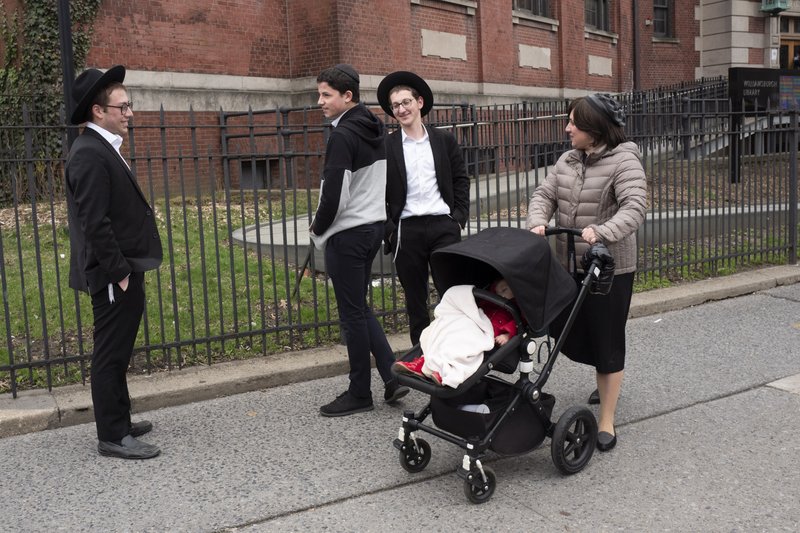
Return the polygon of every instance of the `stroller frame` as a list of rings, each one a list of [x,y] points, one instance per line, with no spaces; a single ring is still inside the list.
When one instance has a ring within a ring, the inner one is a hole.
[[[490,499],[496,487],[496,477],[492,469],[484,465],[483,461],[507,421],[528,403],[543,431],[535,435],[525,450],[516,450],[510,454],[525,453],[540,446],[545,436],[551,438],[551,455],[557,469],[566,476],[581,471],[592,457],[597,442],[597,423],[593,413],[584,406],[572,406],[563,413],[556,423],[550,419],[555,398],[541,391],[549,377],[561,348],[593,283],[600,274],[601,260],[594,259],[581,280],[579,290],[560,337],[553,347],[547,329],[535,330],[529,326],[513,303],[493,293],[477,288],[473,289],[473,295],[478,299],[491,302],[504,308],[511,313],[519,332],[503,346],[487,353],[479,369],[457,388],[443,387],[418,376],[402,374],[397,375],[399,382],[431,396],[431,401],[417,413],[412,410],[404,411],[398,436],[392,443],[399,452],[401,466],[410,473],[421,472],[431,460],[431,446],[419,436],[419,432],[430,434],[460,447],[466,452],[456,472],[464,481],[465,496],[471,503],[484,503]],[[434,400],[457,397],[481,382],[512,388],[511,398],[506,406],[496,413],[484,434],[465,436],[423,423],[433,412],[432,404]],[[517,365],[518,377],[513,383],[487,373],[500,369],[510,356],[520,360]],[[571,259],[574,264],[574,235],[580,235],[580,230],[565,228],[549,228],[546,234],[567,233]],[[423,354],[418,344],[400,359],[407,362]],[[531,357],[535,354],[540,361],[543,351],[547,359],[538,372]],[[545,338],[538,346],[536,339]]]

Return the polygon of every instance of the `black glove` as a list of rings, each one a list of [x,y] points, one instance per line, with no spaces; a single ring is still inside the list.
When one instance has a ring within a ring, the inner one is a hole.
[[[582,258],[581,266],[585,272],[589,273],[593,262],[596,262],[600,271],[597,277],[592,279],[592,284],[590,288],[590,293],[605,295],[609,293],[613,282],[615,266],[614,259],[605,245],[599,242],[590,246]]]

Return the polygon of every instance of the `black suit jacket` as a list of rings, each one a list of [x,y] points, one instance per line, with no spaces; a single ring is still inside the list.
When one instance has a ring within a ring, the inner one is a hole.
[[[162,262],[162,248],[153,213],[132,172],[114,148],[97,132],[87,127],[74,143],[69,154],[66,167],[67,202],[70,238],[70,287],[93,294],[113,283],[119,282],[132,272],[141,272],[157,268]]]
[[[460,148],[454,136],[449,132],[426,126],[433,155],[437,182],[442,198],[450,208],[450,215],[464,228],[469,215],[470,203],[470,182]],[[387,176],[386,197],[387,219],[385,230],[385,242],[391,246],[386,249],[394,249],[394,234],[406,202],[407,194],[407,177],[404,158],[401,132],[398,130],[386,137],[387,157]]]

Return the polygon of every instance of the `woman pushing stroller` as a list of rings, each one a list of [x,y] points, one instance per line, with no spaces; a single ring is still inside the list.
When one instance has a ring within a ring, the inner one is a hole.
[[[407,362],[401,361],[394,362],[393,369],[397,374],[407,374],[427,377],[439,385],[457,387],[480,367],[484,353],[496,346],[505,345],[517,332],[517,324],[508,310],[490,301],[473,298],[473,285],[457,285],[448,289],[434,311],[434,320],[421,332],[420,345],[423,355]],[[499,279],[490,284],[489,291],[510,301],[514,299],[513,292],[505,279]]]
[[[578,258],[592,244],[599,242],[607,246],[616,263],[613,285],[608,295],[589,295],[580,309],[577,320],[567,335],[562,352],[572,360],[596,367],[597,396],[593,393],[590,403],[600,403],[597,446],[600,451],[609,451],[617,442],[614,418],[624,372],[625,354],[625,328],[631,300],[637,254],[636,232],[644,220],[646,205],[646,178],[640,159],[641,155],[635,143],[627,141],[624,133],[625,113],[614,99],[604,94],[594,94],[573,100],[569,106],[569,121],[566,127],[573,149],[563,154],[534,193],[529,204],[527,224],[530,231],[544,236],[546,227],[557,208],[556,226],[583,228],[582,238],[585,243],[576,243]],[[557,248],[558,257],[567,269],[566,239],[560,236]],[[552,329],[556,337],[565,320],[563,315],[553,322]]]

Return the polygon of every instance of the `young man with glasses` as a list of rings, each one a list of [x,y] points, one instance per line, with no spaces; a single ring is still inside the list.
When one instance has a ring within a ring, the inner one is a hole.
[[[387,222],[385,228],[385,253],[392,253],[399,279],[405,292],[411,340],[414,345],[418,344],[422,330],[430,324],[428,308],[429,287],[428,283],[430,257],[434,250],[458,241],[469,215],[470,203],[470,183],[458,143],[450,132],[425,126],[421,119],[431,110],[433,103],[432,91],[424,80],[413,72],[397,71],[385,77],[378,86],[377,95],[382,109],[400,123],[400,131],[387,136],[387,185],[386,194]]]
[[[317,78],[319,103],[326,118],[332,120],[333,129],[327,144],[319,204],[311,225],[311,238],[317,248],[324,251],[326,269],[332,281],[340,319],[347,347],[350,368],[348,389],[320,409],[321,415],[330,417],[347,415],[372,410],[370,352],[375,358],[376,366],[385,385],[384,402],[392,404],[407,394],[410,389],[401,386],[391,372],[394,355],[382,329],[367,302],[372,264],[381,244],[386,216],[384,205],[386,180],[386,165],[383,123],[359,101],[359,75],[350,65],[340,64],[323,71]]]
[[[101,455],[130,459],[147,459],[159,455],[160,448],[136,439],[153,428],[149,421],[132,423],[126,374],[145,305],[143,272],[158,268],[162,261],[162,247],[153,212],[120,149],[134,111],[124,85],[125,67],[118,65],[104,72],[89,68],[74,81],[74,109],[70,117],[72,124],[87,124],[70,149],[65,172],[70,244],[70,287],[91,294],[94,325],[91,365],[91,391],[98,438],[98,451]]]

